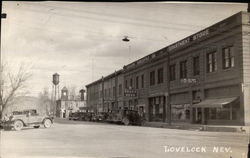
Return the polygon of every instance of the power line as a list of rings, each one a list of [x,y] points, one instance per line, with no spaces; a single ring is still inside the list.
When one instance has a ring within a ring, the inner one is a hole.
[[[102,21],[110,23],[121,24],[127,24],[132,25],[138,27],[145,27],[152,28],[157,29],[155,28],[166,29],[182,31],[197,31],[197,29],[194,29],[192,28],[196,26],[184,24],[174,24],[173,22],[174,27],[164,25],[160,25],[156,22],[153,23],[155,24],[139,23],[143,20],[137,19],[133,20],[135,19],[125,21],[121,19],[114,20],[110,19],[113,17],[105,18],[107,19],[101,18],[100,17],[101,16],[103,15],[100,13],[99,17],[93,17],[89,16],[79,15],[79,13],[77,14],[72,15],[63,13],[54,13],[54,15],[63,16],[64,18],[67,17],[71,19],[75,19],[79,20],[79,18],[82,19],[86,19],[99,22]],[[24,12],[25,11],[39,12],[44,14],[44,12],[42,9],[41,11],[33,8],[25,8]],[[79,11],[75,11],[75,12],[79,12],[81,13],[80,9]],[[198,28],[202,28],[204,26],[201,26]],[[185,28],[186,25],[189,28]],[[70,10],[69,8],[68,10]],[[169,25],[168,23],[167,25]]]

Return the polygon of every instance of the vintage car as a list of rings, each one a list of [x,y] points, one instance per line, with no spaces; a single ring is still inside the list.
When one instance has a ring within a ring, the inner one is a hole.
[[[80,115],[80,120],[85,121],[92,121],[94,117],[94,113],[92,112],[81,112]]]
[[[92,121],[101,122],[101,121],[105,121],[107,119],[108,115],[107,113],[103,112],[98,112],[100,113],[96,113],[96,114],[92,116]]]
[[[42,125],[46,128],[52,127],[51,126],[53,122],[53,118],[52,116],[44,115],[39,115],[35,109],[28,109],[30,110],[19,111],[15,111],[9,116],[4,116],[3,120],[2,121],[2,125],[4,129],[11,129],[13,128],[18,131],[22,129],[24,127],[30,127],[39,128],[41,124]]]
[[[69,120],[75,120],[88,121],[92,121],[92,120],[94,117],[94,113],[92,112],[73,112],[75,113],[70,113],[69,116]]]
[[[145,121],[144,117],[139,115],[138,111],[134,110],[122,109],[124,110],[120,110],[117,112],[110,113],[107,119],[108,122],[119,123],[123,123],[125,125],[142,125],[146,122]]]
[[[70,113],[69,116],[69,120],[80,120],[80,112],[73,112],[75,113]]]

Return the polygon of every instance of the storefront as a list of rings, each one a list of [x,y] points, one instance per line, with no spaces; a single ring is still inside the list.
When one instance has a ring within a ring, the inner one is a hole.
[[[190,104],[180,104],[178,105],[171,105],[172,120],[175,121],[189,121],[190,119]]]
[[[153,97],[149,98],[149,121],[162,122],[163,122],[164,118],[162,117],[164,117],[165,105],[164,107],[165,103],[165,97],[163,96],[156,96],[158,97]]]
[[[228,98],[222,98],[206,99],[197,104],[195,104],[192,106],[194,117],[194,123],[205,124],[239,124],[240,115],[239,117],[240,109],[240,102],[239,97],[232,97]]]

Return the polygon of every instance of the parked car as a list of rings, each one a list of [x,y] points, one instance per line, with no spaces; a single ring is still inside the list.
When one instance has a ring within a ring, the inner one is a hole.
[[[105,121],[107,119],[108,115],[108,114],[104,112],[100,112],[92,116],[92,121],[98,121],[96,122]]]
[[[70,113],[69,116],[69,120],[80,120],[81,118],[80,113],[78,112],[73,112],[75,113]]]
[[[94,115],[96,115],[92,112],[81,112],[80,115],[80,120],[85,121],[92,121],[94,119]]]
[[[36,109],[30,109],[26,110],[20,111],[15,111],[9,116],[5,115],[2,121],[2,125],[4,129],[11,129],[13,128],[18,131],[22,129],[24,127],[31,127],[38,128],[42,125],[46,128],[50,128],[53,123],[53,117],[48,115],[42,115],[38,114]]]
[[[145,121],[144,117],[143,117],[139,115],[138,111],[134,110],[122,109],[124,110],[119,110],[118,112],[110,113],[107,120],[109,122],[119,123],[123,123],[125,125],[143,125]]]

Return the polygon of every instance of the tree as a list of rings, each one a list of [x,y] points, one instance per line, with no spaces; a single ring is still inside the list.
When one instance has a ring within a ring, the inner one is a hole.
[[[45,87],[42,92],[39,93],[38,98],[38,104],[40,112],[44,114],[44,113],[49,114],[53,113],[55,112],[55,108],[53,103],[51,99],[49,98],[49,94],[48,89],[49,88]]]
[[[1,86],[0,93],[0,110],[1,114],[15,99],[18,96],[24,95],[25,93],[24,89],[26,88],[26,83],[31,76],[31,73],[30,73],[28,68],[23,64],[16,69],[16,72],[14,72],[9,69],[8,68],[6,64],[3,66],[1,66],[1,75],[0,82]]]

